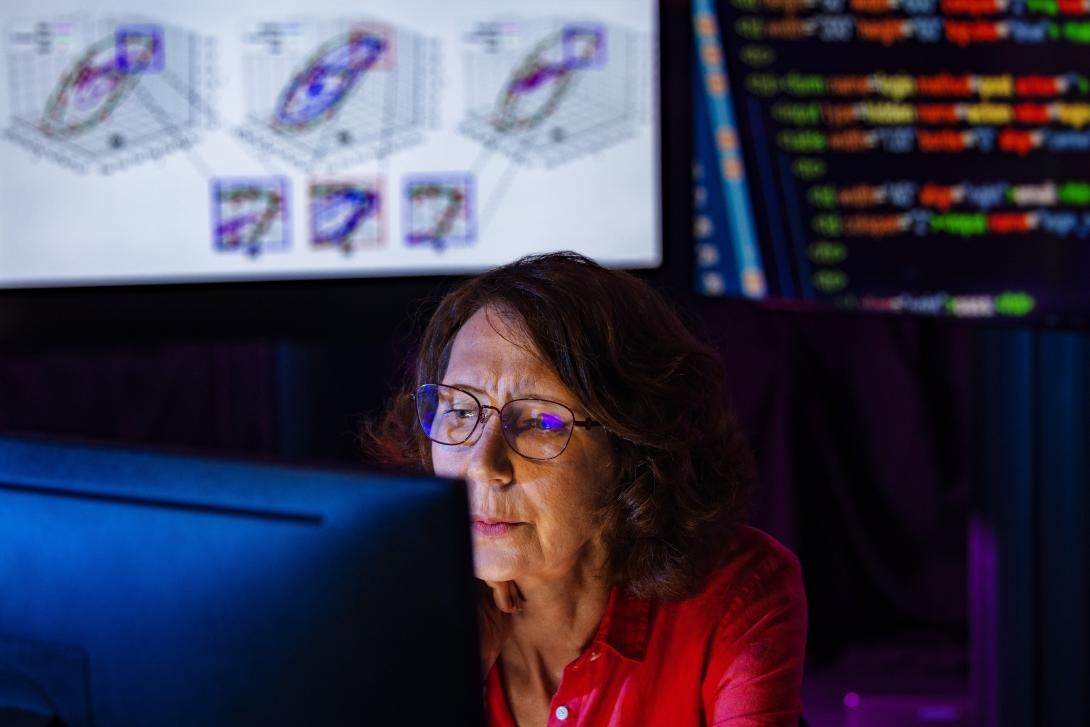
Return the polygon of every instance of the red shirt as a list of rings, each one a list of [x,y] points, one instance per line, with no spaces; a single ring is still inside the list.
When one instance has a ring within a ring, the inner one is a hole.
[[[762,725],[796,725],[801,713],[800,693],[807,622],[806,603],[798,560],[785,546],[761,531],[746,527],[739,531],[726,564],[714,572],[703,591],[684,601],[669,603],[639,599],[613,588],[602,620],[588,648],[565,668],[559,687],[550,704],[549,727],[659,725],[727,725],[734,727]],[[490,724],[496,727],[516,727],[504,693],[502,669],[498,659],[485,680],[485,701]]]

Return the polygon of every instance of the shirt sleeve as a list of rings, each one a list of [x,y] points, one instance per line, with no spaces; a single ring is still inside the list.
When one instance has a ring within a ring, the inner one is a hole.
[[[742,586],[732,597],[716,630],[702,689],[704,712],[708,725],[734,727],[797,726],[802,710],[800,693],[803,673],[807,624],[807,607],[798,558],[781,546],[781,550],[772,552],[745,575]]]

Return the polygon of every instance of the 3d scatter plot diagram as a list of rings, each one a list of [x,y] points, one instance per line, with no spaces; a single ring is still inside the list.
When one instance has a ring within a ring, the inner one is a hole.
[[[475,188],[473,176],[468,174],[453,174],[449,175],[429,175],[409,177],[406,181],[403,200],[405,239],[407,246],[429,245],[440,250],[449,246],[470,246],[476,241]]]
[[[310,183],[310,227],[311,245],[318,249],[339,249],[346,253],[359,249],[379,248],[384,239],[382,185],[379,180],[316,180]]]
[[[604,23],[551,21],[505,21],[480,23],[467,36],[465,53],[467,113],[460,130],[479,142],[524,164],[552,166],[605,148],[630,136],[635,126],[644,120],[643,105],[636,81],[647,67],[647,42],[637,34]]]
[[[212,221],[213,247],[218,253],[242,252],[255,256],[263,252],[286,251],[290,246],[291,225],[290,214],[289,181],[284,177],[262,178],[219,178],[212,182]]]
[[[392,153],[420,141],[426,120],[426,72],[427,44],[419,36],[387,24],[362,21],[261,23],[244,36],[244,66],[246,123],[237,130],[240,138],[305,170],[340,168]]]
[[[10,124],[5,133],[7,139],[78,172],[94,169],[106,174],[191,146],[214,118],[205,100],[209,74],[205,41],[194,33],[136,18],[105,18],[16,23],[6,36],[9,73]]]

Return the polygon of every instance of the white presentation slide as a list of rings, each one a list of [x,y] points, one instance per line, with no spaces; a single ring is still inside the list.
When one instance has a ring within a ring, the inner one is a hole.
[[[661,261],[658,1],[654,0],[371,0],[200,0],[115,3],[39,0],[3,3],[0,17],[0,288],[234,281],[462,273],[483,270],[532,253],[571,248],[612,267],[655,267]]]

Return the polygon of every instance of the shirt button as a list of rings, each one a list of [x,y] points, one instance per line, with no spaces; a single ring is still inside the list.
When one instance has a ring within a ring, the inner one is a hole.
[[[593,653],[592,651],[590,658],[592,661],[597,659],[600,655],[600,652],[594,651]]]
[[[562,721],[567,719],[569,715],[569,709],[565,706],[561,706],[556,709],[555,714],[558,719]]]

